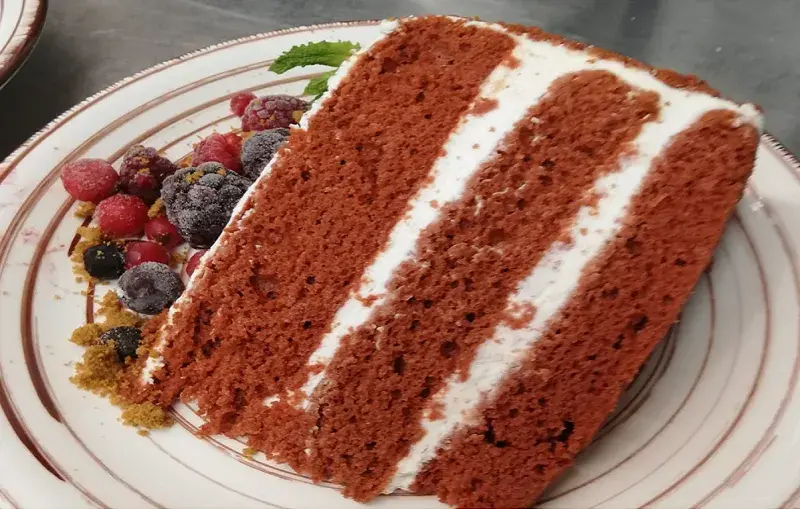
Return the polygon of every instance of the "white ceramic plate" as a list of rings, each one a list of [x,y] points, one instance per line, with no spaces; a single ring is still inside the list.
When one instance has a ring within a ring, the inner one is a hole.
[[[0,0],[0,86],[10,79],[24,62],[33,48],[44,25],[47,4],[47,0]]]
[[[238,121],[229,114],[227,100],[230,93],[246,88],[261,93],[301,93],[305,81],[322,69],[306,68],[279,77],[266,70],[270,61],[290,46],[314,40],[337,39],[367,42],[376,34],[373,22],[359,22],[297,29],[261,35],[216,46],[170,61],[120,82],[62,115],[0,165],[0,394],[0,507],[127,507],[218,508],[222,507],[347,508],[359,505],[340,496],[335,485],[315,485],[284,466],[242,456],[243,444],[223,437],[195,438],[192,433],[200,421],[189,406],[175,408],[180,426],[142,438],[117,422],[118,412],[104,400],[75,388],[67,380],[82,349],[66,341],[72,329],[83,323],[87,307],[82,285],[75,283],[66,254],[79,222],[70,212],[74,205],[57,180],[61,165],[78,157],[100,157],[115,161],[135,142],[158,147],[173,159],[187,154],[198,137],[236,127]],[[764,136],[753,178],[717,252],[712,269],[703,276],[680,322],[657,350],[603,431],[574,467],[541,501],[545,507],[557,508],[642,506],[744,508],[798,507],[800,500],[800,311],[800,166],[773,138]],[[377,498],[374,507],[432,508],[440,505],[431,497],[392,495]]]

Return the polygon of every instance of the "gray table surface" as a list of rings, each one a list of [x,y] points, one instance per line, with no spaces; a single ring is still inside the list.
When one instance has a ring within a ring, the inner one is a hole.
[[[228,39],[281,28],[338,20],[366,19],[429,13],[449,13],[535,25],[635,57],[651,64],[700,75],[735,100],[759,103],[766,112],[766,127],[791,150],[800,154],[800,13],[800,0],[326,0],[50,0],[46,27],[29,61],[0,93],[0,158],[5,156],[53,118],[86,97],[120,79],[159,62]]]

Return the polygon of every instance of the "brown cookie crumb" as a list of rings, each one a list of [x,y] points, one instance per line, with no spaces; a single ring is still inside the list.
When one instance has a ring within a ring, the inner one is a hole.
[[[173,420],[166,410],[149,402],[143,403],[129,403],[125,401],[118,395],[113,395],[110,399],[113,404],[120,406],[123,410],[121,416],[121,420],[125,425],[138,427],[148,429],[156,429],[169,427],[173,424]]]
[[[128,326],[138,327],[145,321],[138,314],[127,309],[123,306],[115,292],[109,289],[100,301],[100,306],[96,314],[104,319],[99,325],[104,331],[117,327]]]
[[[122,368],[112,341],[106,344],[99,344],[90,346],[85,350],[82,360],[76,364],[75,373],[69,380],[81,389],[87,390],[101,396],[108,396],[117,392],[118,384],[118,377]]]
[[[158,198],[153,204],[148,211],[148,217],[152,219],[165,213],[165,209],[164,204],[161,198]]]
[[[70,341],[81,346],[90,346],[96,344],[103,330],[97,323],[87,323],[75,329],[70,337]]]
[[[186,262],[188,258],[186,251],[176,251],[171,253],[170,260],[170,266],[174,268],[179,266]]]
[[[80,218],[90,218],[93,214],[97,205],[89,202],[79,202],[74,213],[74,216]]]

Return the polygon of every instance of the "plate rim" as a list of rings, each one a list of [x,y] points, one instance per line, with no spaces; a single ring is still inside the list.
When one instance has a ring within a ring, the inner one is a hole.
[[[154,65],[120,80],[110,85],[81,101],[59,115],[30,137],[0,163],[0,185],[2,185],[6,177],[11,174],[17,165],[38,142],[69,122],[71,118],[107,95],[132,82],[157,73],[167,67],[181,63],[186,60],[201,56],[213,51],[276,36],[320,29],[374,25],[380,23],[380,20],[358,20],[354,21],[344,21],[295,27],[260,33],[229,40],[202,48]],[[794,154],[776,137],[767,131],[763,131],[759,140],[778,154],[794,172],[800,174],[800,159]],[[788,497],[786,504],[796,502],[800,492],[800,487]],[[2,502],[4,493],[0,492],[0,502]],[[40,461],[46,469],[48,463]],[[41,0],[45,7],[48,0]]]
[[[50,0],[22,0],[22,13],[11,36],[7,45],[2,52],[2,56],[8,56],[8,60],[0,68],[0,87],[6,84],[26,62],[39,40],[44,28]],[[24,38],[15,41],[22,33]]]

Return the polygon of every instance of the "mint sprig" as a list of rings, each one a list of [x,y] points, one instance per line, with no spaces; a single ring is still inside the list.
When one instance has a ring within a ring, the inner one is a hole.
[[[349,57],[353,50],[358,50],[361,45],[347,41],[330,42],[326,41],[320,42],[313,42],[293,47],[281,55],[268,69],[277,74],[281,74],[293,68],[312,65],[325,65],[333,67],[337,67]]]
[[[331,70],[311,79],[307,84],[303,92],[304,95],[310,96],[314,96],[314,100],[318,98],[328,90],[328,79],[337,71]]]
[[[302,45],[294,46],[284,53],[274,61],[269,70],[278,74],[282,74],[294,68],[312,65],[324,65],[338,68],[352,53],[360,48],[360,44],[347,41],[339,41],[335,42],[323,41],[321,42],[313,42]],[[310,80],[304,90],[303,95],[314,96],[314,101],[328,90],[327,83],[329,78],[335,73],[334,69]]]

